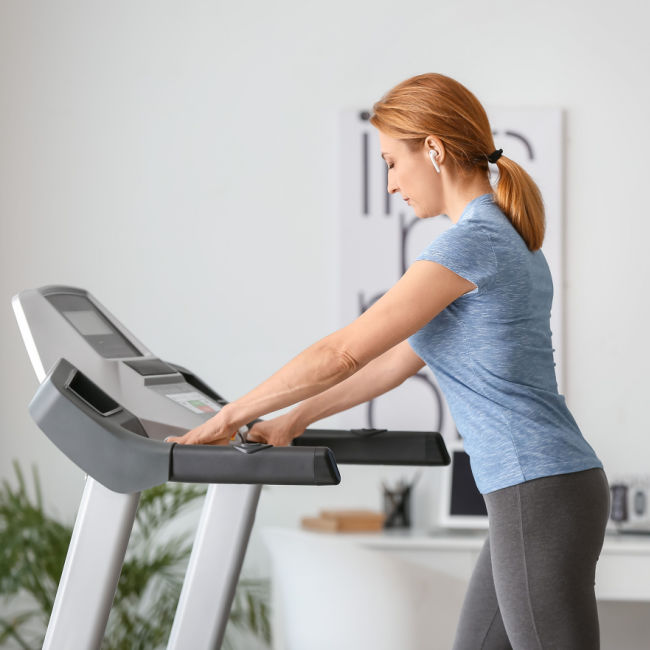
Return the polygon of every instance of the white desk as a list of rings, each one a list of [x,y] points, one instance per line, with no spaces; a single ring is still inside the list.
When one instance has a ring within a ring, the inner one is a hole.
[[[377,650],[414,650],[451,647],[460,609],[470,576],[487,532],[426,534],[421,531],[397,531],[369,534],[327,534],[284,528],[265,528],[263,535],[271,556],[273,589],[274,650],[316,650],[335,647],[339,650],[366,648]],[[596,572],[596,595],[599,600],[632,601],[650,601],[650,536],[607,534]]]

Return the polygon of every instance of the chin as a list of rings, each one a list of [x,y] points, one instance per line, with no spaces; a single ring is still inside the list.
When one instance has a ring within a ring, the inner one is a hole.
[[[426,219],[431,218],[437,216],[438,213],[433,211],[431,207],[424,206],[417,204],[411,206],[415,215],[419,219]]]

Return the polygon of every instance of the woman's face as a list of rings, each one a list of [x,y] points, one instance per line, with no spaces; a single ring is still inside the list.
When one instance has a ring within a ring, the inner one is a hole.
[[[430,136],[423,145],[414,150],[409,147],[405,141],[395,139],[380,131],[379,136],[382,155],[388,167],[388,182],[387,189],[390,194],[399,192],[404,200],[412,207],[417,217],[422,218],[432,217],[443,213],[444,196],[441,176],[444,171],[442,163],[444,159],[444,149]],[[428,153],[432,149],[438,153],[437,161],[442,173],[436,172]]]

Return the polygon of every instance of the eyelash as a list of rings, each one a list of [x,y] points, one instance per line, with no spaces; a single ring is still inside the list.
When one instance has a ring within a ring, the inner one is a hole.
[[[388,163],[387,166],[389,170],[393,168],[394,167],[394,163]]]

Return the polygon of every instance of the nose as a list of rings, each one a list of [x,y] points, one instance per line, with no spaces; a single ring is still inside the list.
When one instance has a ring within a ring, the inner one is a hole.
[[[388,180],[387,187],[387,191],[389,194],[393,194],[399,191],[399,189],[396,183],[389,178]]]

